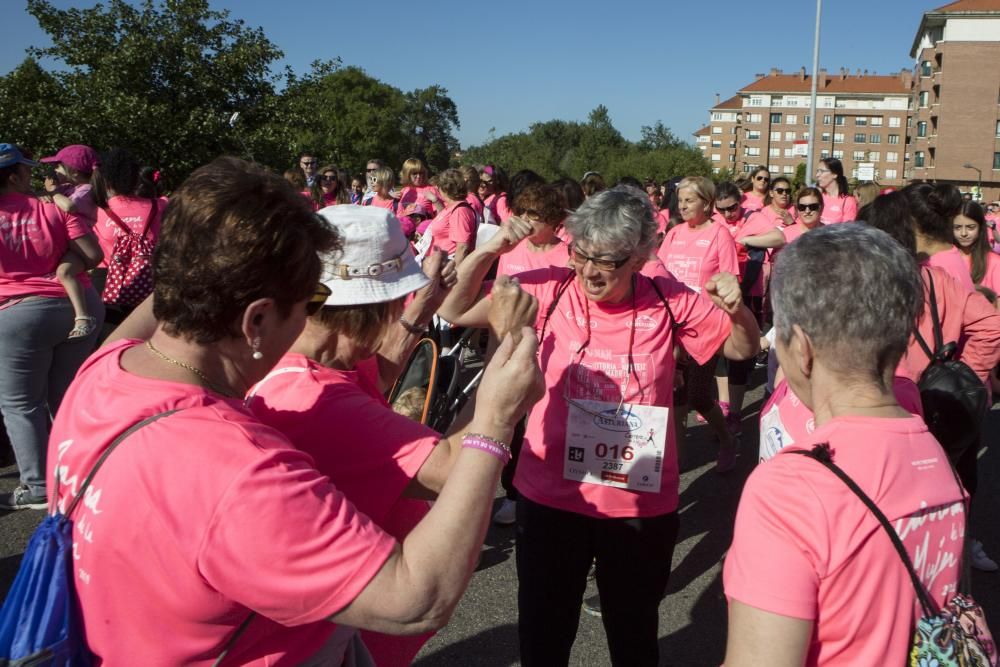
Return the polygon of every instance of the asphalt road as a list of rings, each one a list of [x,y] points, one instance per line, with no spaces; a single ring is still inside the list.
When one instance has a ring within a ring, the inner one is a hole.
[[[755,419],[761,396],[760,388],[748,394],[741,451],[736,470],[724,476],[713,472],[716,449],[706,426],[691,424],[687,441],[680,449],[681,472],[680,530],[668,595],[661,606],[660,621],[661,665],[716,666],[723,660],[726,634],[726,606],[721,587],[720,564],[731,539],[732,524],[742,485],[756,462],[757,440]],[[427,643],[414,664],[418,667],[478,666],[505,667],[518,665],[516,596],[517,584],[514,563],[514,528],[492,526],[487,537],[480,566],[450,624]],[[994,558],[1000,558],[1000,447],[984,450],[980,459],[980,490],[975,501],[972,519],[973,533]],[[42,512],[23,511],[12,513],[0,512],[0,594],[6,595],[29,536],[42,517]],[[600,667],[610,663],[600,619],[581,613],[579,629],[571,660],[572,665]],[[995,631],[1000,627],[1000,573],[974,573],[973,594],[987,611]],[[990,413],[986,430],[993,445],[1000,437],[1000,405]],[[15,467],[0,468],[0,490],[10,490],[18,481]],[[596,591],[591,583],[588,594]]]

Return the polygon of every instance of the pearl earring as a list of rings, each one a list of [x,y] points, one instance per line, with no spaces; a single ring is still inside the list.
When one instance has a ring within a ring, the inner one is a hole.
[[[252,358],[259,361],[259,360],[263,359],[263,354],[259,351],[260,341],[260,337],[256,337],[252,343],[252,350],[253,348]]]

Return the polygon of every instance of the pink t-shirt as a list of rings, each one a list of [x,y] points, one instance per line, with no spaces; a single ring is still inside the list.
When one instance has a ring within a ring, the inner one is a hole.
[[[59,499],[61,509],[111,441],[131,425],[167,410],[181,410],[134,433],[108,458],[73,517],[74,573],[89,648],[106,664],[211,665],[233,632],[254,610],[257,614],[228,655],[226,664],[253,665],[300,664],[327,642],[331,625],[326,619],[349,604],[378,572],[395,546],[395,541],[359,511],[315,467],[311,456],[295,448],[284,435],[260,423],[239,400],[225,399],[193,385],[143,378],[120,369],[120,354],[140,341],[123,340],[98,351],[84,363],[68,392],[53,424],[49,450],[49,489],[54,489],[56,469],[61,481]]]
[[[759,461],[763,462],[770,459],[786,446],[798,443],[807,442],[815,430],[814,414],[798,397],[788,385],[787,380],[783,379],[761,409],[759,447],[760,451]],[[918,387],[912,380],[898,376],[894,378],[893,391],[900,406],[912,414],[923,417],[923,411]]]
[[[983,381],[987,381],[989,373],[1000,360],[1000,313],[978,292],[968,290],[941,268],[926,268],[921,271],[925,294],[925,308],[916,328],[927,344],[933,348],[933,324],[930,311],[928,271],[932,272],[938,313],[944,343],[957,342],[959,346],[957,358],[971,367]],[[929,359],[913,336],[896,374],[905,376],[916,382],[929,364]]]
[[[433,238],[434,246],[442,249],[450,256],[455,254],[458,244],[466,244],[470,252],[474,249],[477,224],[475,211],[464,200],[448,206],[438,214],[429,225]]]
[[[943,451],[919,416],[904,418],[838,417],[818,428],[806,442],[789,446],[769,462],[756,468],[745,484],[736,517],[733,542],[725,559],[723,580],[726,597],[764,611],[815,623],[805,664],[822,666],[905,665],[919,608],[910,578],[884,529],[858,497],[837,477],[818,462],[789,452],[816,443],[830,443],[833,462],[845,471],[885,514],[905,545],[914,568],[938,605],[954,594],[958,581],[964,533],[964,497]]]
[[[548,268],[549,266],[566,267],[569,261],[568,244],[559,239],[550,249],[543,251],[536,251],[531,248],[527,240],[520,243],[512,250],[499,258],[497,274],[511,276],[532,270]]]
[[[68,249],[70,240],[80,238],[90,233],[90,226],[78,215],[64,212],[53,203],[44,203],[36,197],[19,193],[0,194],[0,301],[29,295],[59,298],[67,297],[65,290],[55,274],[60,259]],[[89,279],[84,273],[77,277],[86,286],[90,285]]]
[[[988,252],[986,256],[986,270],[983,279],[980,284],[992,290],[1000,296],[1000,255],[993,252]]]
[[[968,261],[962,253],[956,247],[952,246],[949,249],[930,255],[925,265],[940,268],[946,272],[961,285],[970,291],[975,290],[975,285],[972,280]]]
[[[408,215],[416,211],[421,213],[429,217],[433,217],[435,213],[435,209],[431,203],[426,197],[428,193],[435,197],[438,201],[442,201],[442,197],[435,186],[429,185],[418,187],[411,185],[405,187],[400,194],[398,211],[402,215]]]
[[[262,422],[286,435],[296,447],[312,456],[316,466],[355,507],[400,542],[430,510],[426,501],[403,498],[404,492],[441,437],[436,431],[392,411],[373,380],[379,372],[374,357],[360,362],[357,370],[345,371],[328,368],[300,354],[289,353],[248,394],[247,405]],[[431,634],[397,637],[364,631],[364,641],[378,665],[409,665]]]
[[[720,272],[727,272],[735,275],[739,274],[736,246],[732,236],[723,224],[711,221],[700,229],[694,229],[686,223],[678,224],[668,232],[657,254],[667,268],[676,278],[695,291],[700,291],[711,277]]]
[[[784,222],[780,215],[769,206],[767,206],[750,214],[737,229],[733,236],[738,240],[750,236],[762,235],[776,229],[784,228]],[[737,243],[737,256],[739,264],[741,279],[745,272],[746,265],[749,260],[749,249],[742,244]],[[765,291],[765,270],[758,272],[757,280],[752,287],[750,294],[754,296],[763,296]],[[763,264],[766,268],[771,262],[772,251],[765,252]]]
[[[483,201],[474,193],[468,193],[465,201],[473,208],[477,216],[477,221],[480,221],[484,219],[484,211],[485,209]]]
[[[851,195],[830,196],[824,193],[823,198],[824,205],[821,215],[821,220],[823,224],[828,224],[853,221],[857,219],[858,205],[856,198]]]
[[[493,201],[493,210],[496,218],[501,224],[514,214],[508,203],[507,193],[500,193]]]
[[[785,237],[786,246],[806,232],[810,229],[801,222],[801,221],[789,226],[785,226],[781,228],[782,232]]]
[[[390,197],[384,198],[377,194],[369,200],[367,205],[386,209],[395,212],[398,201]]]
[[[536,503],[592,517],[630,517],[653,516],[671,512],[677,509],[679,476],[674,436],[672,403],[674,367],[673,344],[681,344],[700,364],[709,361],[729,335],[732,321],[709,301],[670,277],[636,277],[634,324],[631,298],[617,304],[593,303],[586,298],[572,269],[552,267],[519,274],[520,286],[539,300],[536,330],[540,332],[558,288],[570,280],[545,328],[545,336],[540,342],[540,363],[545,379],[546,393],[530,412],[514,483],[519,492]],[[619,404],[624,384],[628,403],[668,407],[666,450],[662,465],[660,493],[651,493],[563,479],[564,466],[567,456],[567,424],[569,413],[567,397],[571,400],[596,400]],[[655,280],[678,322],[683,323],[675,337],[663,304],[651,283]],[[630,330],[635,332],[631,355],[637,379],[628,373]]]
[[[146,238],[155,246],[159,235],[163,213],[167,204],[167,198],[159,198],[154,209],[152,200],[143,198],[119,195],[111,198],[108,202],[108,207],[134,234],[140,234],[146,229]],[[107,260],[112,259],[115,240],[123,234],[120,228],[110,217],[104,209],[99,209],[97,215],[97,223],[94,230],[105,257],[100,266],[107,267]],[[148,221],[151,213],[153,217],[151,222]]]
[[[64,194],[73,202],[74,209],[73,212],[87,223],[89,227],[93,227],[97,218],[97,207],[92,195],[92,187],[89,183],[85,183],[74,186],[69,186]]]
[[[657,225],[657,232],[663,234],[667,232],[669,226],[670,218],[669,210],[665,209],[658,209],[655,214],[655,218]]]
[[[764,200],[764,196],[758,194],[754,191],[750,191],[743,194],[741,202],[742,207],[747,211],[756,211],[762,209],[765,205]]]

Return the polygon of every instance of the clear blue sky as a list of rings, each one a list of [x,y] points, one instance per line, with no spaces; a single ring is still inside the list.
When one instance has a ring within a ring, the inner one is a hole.
[[[302,2],[298,0],[212,0],[211,5],[260,28],[285,53],[284,63],[304,73],[312,60],[340,57],[345,64],[359,66],[378,79],[404,90],[441,84],[459,107],[461,127],[457,134],[463,146],[482,143],[494,127],[497,135],[525,129],[532,122],[554,119],[583,120],[598,103],[608,107],[615,126],[629,139],[638,139],[640,127],[661,120],[685,140],[706,122],[717,92],[724,99],[773,66],[789,71],[811,67],[815,1],[787,0],[783,2],[639,0],[629,2],[537,0],[396,2]],[[832,71],[843,67],[888,73],[913,66],[908,52],[923,12],[947,3],[943,0],[825,0],[820,65]],[[0,72],[7,73],[23,59],[28,45],[46,46],[48,39],[25,9],[24,0],[4,0],[4,24],[0,46]],[[54,0],[58,7],[94,5],[83,0]]]

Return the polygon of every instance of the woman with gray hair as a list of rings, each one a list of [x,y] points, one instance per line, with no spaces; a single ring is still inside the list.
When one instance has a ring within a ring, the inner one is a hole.
[[[724,588],[730,603],[726,665],[882,665],[906,663],[914,628],[921,609],[909,564],[934,604],[940,606],[957,589],[965,526],[964,494],[942,450],[921,419],[899,406],[892,390],[894,374],[923,308],[923,290],[915,259],[885,233],[864,225],[836,225],[815,229],[784,248],[776,262],[772,282],[778,357],[791,389],[815,415],[816,431],[800,442],[789,443],[770,462],[757,468],[746,483],[738,510],[733,541],[724,565]],[[829,466],[838,467],[884,515],[885,523]],[[809,452],[819,461],[799,455]]]
[[[576,630],[588,571],[593,561],[612,661],[616,665],[658,665],[658,606],[665,593],[678,526],[678,471],[672,409],[675,344],[680,344],[702,364],[721,347],[729,358],[744,359],[754,354],[760,335],[752,314],[743,306],[738,281],[732,274],[720,273],[707,282],[702,296],[666,274],[649,278],[639,273],[652,254],[657,237],[654,213],[646,194],[625,186],[593,194],[566,222],[572,266],[537,269],[516,275],[521,288],[537,298],[540,363],[545,375],[546,396],[531,410],[513,484],[520,494],[517,509],[517,553],[520,650],[522,665],[567,665]],[[534,232],[530,222],[513,216],[494,238],[468,256],[459,269],[459,282],[438,313],[460,326],[486,326],[491,298],[482,281],[492,263]]]

